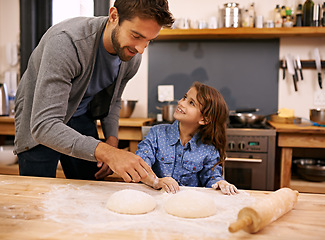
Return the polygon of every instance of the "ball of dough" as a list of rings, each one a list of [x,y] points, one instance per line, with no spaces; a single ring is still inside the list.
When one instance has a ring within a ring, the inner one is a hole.
[[[118,213],[125,214],[142,214],[147,213],[155,209],[156,205],[156,202],[154,198],[148,194],[141,191],[134,190],[128,189],[126,189],[113,193],[108,200],[106,207],[110,210]]]
[[[176,216],[186,218],[201,218],[211,216],[215,214],[217,210],[216,205],[212,198],[205,193],[200,192],[195,190],[184,190],[186,191],[181,191],[177,193],[172,196],[165,202],[164,207],[167,213]]]

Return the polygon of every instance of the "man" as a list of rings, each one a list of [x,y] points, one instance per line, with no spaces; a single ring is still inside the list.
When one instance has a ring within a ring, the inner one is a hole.
[[[86,179],[101,179],[115,171],[127,182],[138,182],[152,172],[151,168],[139,157],[130,152],[118,149],[118,124],[121,96],[127,82],[137,73],[141,60],[141,55],[151,40],[155,39],[163,26],[171,26],[174,20],[168,9],[168,0],[116,0],[107,17],[87,18],[81,17],[67,20],[52,27],[46,32],[30,57],[27,69],[20,82],[15,99],[15,151],[18,156],[20,175],[54,177],[59,159],[64,172],[67,178]],[[106,140],[106,142],[99,141],[95,119],[100,119]]]

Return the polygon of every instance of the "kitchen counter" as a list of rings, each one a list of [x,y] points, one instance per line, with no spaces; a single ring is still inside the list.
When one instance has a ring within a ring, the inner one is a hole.
[[[138,143],[142,140],[142,133],[141,129],[143,125],[144,126],[149,125],[153,123],[155,119],[153,118],[120,118],[119,121],[119,127],[118,136],[119,140],[128,140],[129,142],[129,151],[133,152],[134,153],[136,152]],[[97,121],[97,127],[100,139],[104,139],[104,135],[101,128],[100,121]]]
[[[189,235],[188,232],[174,233],[165,228],[165,224],[159,225],[159,230],[149,229],[134,229],[129,225],[120,225],[105,227],[105,222],[100,222],[105,214],[110,214],[114,216],[113,220],[107,217],[107,221],[117,222],[123,218],[135,222],[145,218],[155,217],[154,213],[148,213],[146,217],[138,215],[129,216],[113,213],[105,209],[105,205],[109,195],[109,191],[113,192],[127,188],[144,191],[155,197],[161,193],[142,184],[129,183],[117,183],[101,181],[92,181],[28,177],[0,175],[0,239],[110,239],[143,239],[167,239],[221,239],[219,235],[211,237]],[[250,234],[242,231],[232,234],[227,232],[223,239],[316,239],[322,239],[325,234],[325,222],[323,221],[325,213],[325,194],[300,194],[296,205],[293,210],[276,221],[267,226],[261,231],[255,234]],[[193,220],[185,220],[164,214],[163,217],[171,221],[186,222],[190,224],[197,221],[192,227],[194,232],[201,231],[202,221],[210,221],[207,219]],[[246,191],[257,200],[269,192],[259,191]],[[98,207],[96,194],[100,195],[102,199],[99,203],[103,208]],[[71,208],[67,209],[61,204],[66,204],[71,203]],[[90,218],[94,213],[98,214],[98,218]],[[201,191],[215,191],[211,189],[201,189]],[[68,213],[75,210],[77,216]],[[88,193],[88,197],[82,197],[83,193]],[[84,206],[79,210],[78,205]],[[158,238],[163,234],[165,238]],[[103,210],[97,213],[96,209]],[[86,220],[88,225],[83,225]]]
[[[3,135],[14,136],[15,134],[14,118],[12,117],[7,117],[1,116],[0,119],[0,135]]]
[[[130,141],[129,148],[130,152],[135,152],[137,149],[137,145],[142,139],[141,127],[147,125],[151,124],[155,119],[151,118],[120,118],[119,121],[119,129],[118,136],[120,140],[126,140]],[[13,136],[15,135],[14,118],[10,117],[0,117],[0,135],[4,135]],[[98,131],[100,139],[104,139],[104,137],[100,123],[100,121],[97,121]]]
[[[281,157],[280,187],[290,187],[291,175],[292,160],[292,156],[293,148],[325,148],[325,127],[309,126],[302,124],[289,124],[281,123],[269,122],[276,130],[278,139],[277,140],[277,145],[281,151]]]

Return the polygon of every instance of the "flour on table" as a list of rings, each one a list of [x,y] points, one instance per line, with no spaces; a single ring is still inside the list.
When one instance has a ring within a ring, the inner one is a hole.
[[[125,189],[114,193],[111,196],[108,200],[106,207],[110,210],[118,213],[125,214],[144,214],[149,212],[155,209],[156,205],[156,202],[154,198],[148,194],[141,191],[129,189]]]
[[[164,207],[167,213],[175,216],[187,218],[202,218],[211,216],[215,214],[217,210],[216,205],[214,201],[208,194],[194,190],[183,190],[173,195],[165,202]]]
[[[180,187],[180,192],[190,190],[194,190],[209,195],[213,200],[217,208],[216,213],[210,217],[200,218],[186,218],[174,216],[167,213],[164,208],[166,201],[171,198],[174,194],[168,194],[162,191],[158,191],[149,187],[144,184],[133,184],[117,183],[111,184],[108,182],[101,183],[104,185],[94,185],[86,182],[83,186],[73,184],[61,185],[52,184],[49,192],[42,194],[44,199],[41,207],[44,212],[44,219],[59,223],[62,231],[64,230],[87,235],[87,234],[108,233],[111,231],[126,231],[130,230],[137,234],[137,239],[142,240],[182,239],[191,240],[199,240],[204,238],[213,239],[224,239],[232,237],[228,230],[230,223],[236,221],[239,210],[254,203],[256,199],[244,191],[234,195],[224,195],[218,190],[202,188],[198,188]],[[154,198],[157,204],[154,209],[146,214],[122,214],[111,211],[106,208],[107,202],[110,197],[122,189],[129,189],[136,190],[147,193]],[[47,239],[51,238],[53,236],[48,236]]]

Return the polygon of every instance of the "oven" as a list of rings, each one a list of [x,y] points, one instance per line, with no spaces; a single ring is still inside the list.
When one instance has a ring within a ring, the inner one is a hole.
[[[224,178],[229,182],[233,184],[239,189],[252,190],[275,190],[275,166],[276,130],[266,124],[257,128],[233,128],[228,126],[227,131],[227,151],[226,149],[227,157],[224,166]],[[151,126],[142,126],[142,137],[146,136]]]
[[[275,190],[275,166],[276,132],[273,128],[266,126],[266,129],[242,128],[227,128],[227,151],[226,149],[227,157],[224,166],[224,178],[229,182],[233,184],[239,189],[256,190]]]

